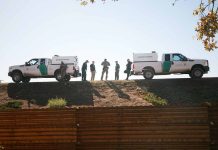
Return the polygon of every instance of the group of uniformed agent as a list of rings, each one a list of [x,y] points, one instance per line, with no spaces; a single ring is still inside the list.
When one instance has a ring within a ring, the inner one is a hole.
[[[104,60],[101,64],[103,67],[102,71],[101,80],[103,80],[104,76],[105,72],[106,73],[105,80],[109,79],[108,78],[108,72],[110,64],[107,60],[108,59],[104,59]],[[86,74],[87,68],[87,64],[89,61],[87,60],[83,63],[82,68],[82,81],[86,81]],[[91,66],[90,64],[91,77],[91,81],[94,81],[95,79],[96,70],[95,66],[95,62],[93,60]],[[125,73],[127,73],[127,77],[126,80],[128,80],[128,79],[131,74],[131,67],[132,63],[129,58],[128,60],[127,58],[127,63]],[[120,66],[118,62],[119,61],[115,61],[115,80],[119,80],[119,76]]]

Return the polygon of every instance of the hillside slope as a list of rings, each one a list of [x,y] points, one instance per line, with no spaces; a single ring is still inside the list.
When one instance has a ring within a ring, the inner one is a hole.
[[[106,81],[84,82],[76,81],[70,82],[66,84],[55,82],[48,82],[21,84],[15,84],[13,83],[0,85],[0,103],[4,103],[9,100],[14,99],[25,100],[33,102],[41,106],[45,106],[49,98],[65,98],[68,102],[69,106],[74,105],[85,106],[93,106],[97,107],[100,106],[104,107],[119,106],[148,106],[153,105],[144,100],[144,97],[147,92],[151,92],[160,97],[168,100],[168,105],[197,105],[202,103],[206,101],[216,103],[218,102],[218,78],[204,78],[199,80],[185,79],[167,79],[145,80],[117,81]]]

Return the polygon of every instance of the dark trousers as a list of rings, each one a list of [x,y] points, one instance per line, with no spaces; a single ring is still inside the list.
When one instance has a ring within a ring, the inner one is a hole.
[[[130,76],[131,70],[126,70],[127,72],[127,76],[126,80],[128,80],[129,76]]]
[[[61,78],[63,81],[66,75],[66,68],[61,68]]]
[[[101,80],[103,80],[104,74],[105,72],[106,74],[106,79],[105,77],[106,81],[108,77],[108,66],[107,68],[103,68],[102,73]]]
[[[82,81],[86,81],[86,71],[82,71]]]
[[[115,80],[119,80],[119,70],[116,70],[115,73]]]

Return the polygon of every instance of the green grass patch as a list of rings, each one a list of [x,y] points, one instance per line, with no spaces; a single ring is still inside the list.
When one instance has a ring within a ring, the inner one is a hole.
[[[0,110],[4,110],[8,109],[5,104],[1,104],[3,105],[0,105]],[[1,150],[1,149],[0,148],[0,150]]]
[[[15,100],[11,100],[13,101],[10,101],[5,104],[0,105],[0,109],[2,110],[9,109],[21,109],[21,108],[23,104],[21,101]]]
[[[21,101],[17,101],[13,100],[14,101],[9,101],[6,105],[6,107],[11,108],[21,108],[21,107],[23,103]]]
[[[61,98],[52,98],[54,99],[49,99],[48,102],[48,107],[51,108],[59,109],[60,108],[64,108],[65,107],[67,103],[65,99]]]
[[[168,104],[168,101],[167,100],[157,96],[158,95],[152,94],[154,93],[147,92],[145,95],[144,99],[148,102],[152,103],[154,106],[164,106]]]

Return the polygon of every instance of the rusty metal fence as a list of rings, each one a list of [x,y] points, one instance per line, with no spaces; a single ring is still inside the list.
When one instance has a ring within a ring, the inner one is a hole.
[[[106,149],[127,149],[131,150],[134,149],[138,150],[151,149],[165,149],[169,150],[180,149],[188,149],[195,150],[218,149],[218,106],[214,107],[133,107],[98,108],[83,108],[75,109],[53,110],[48,109],[34,110],[0,111],[0,148],[9,149],[34,150],[32,149],[42,150],[59,149],[63,150],[68,149],[72,150],[75,149],[83,150]]]

